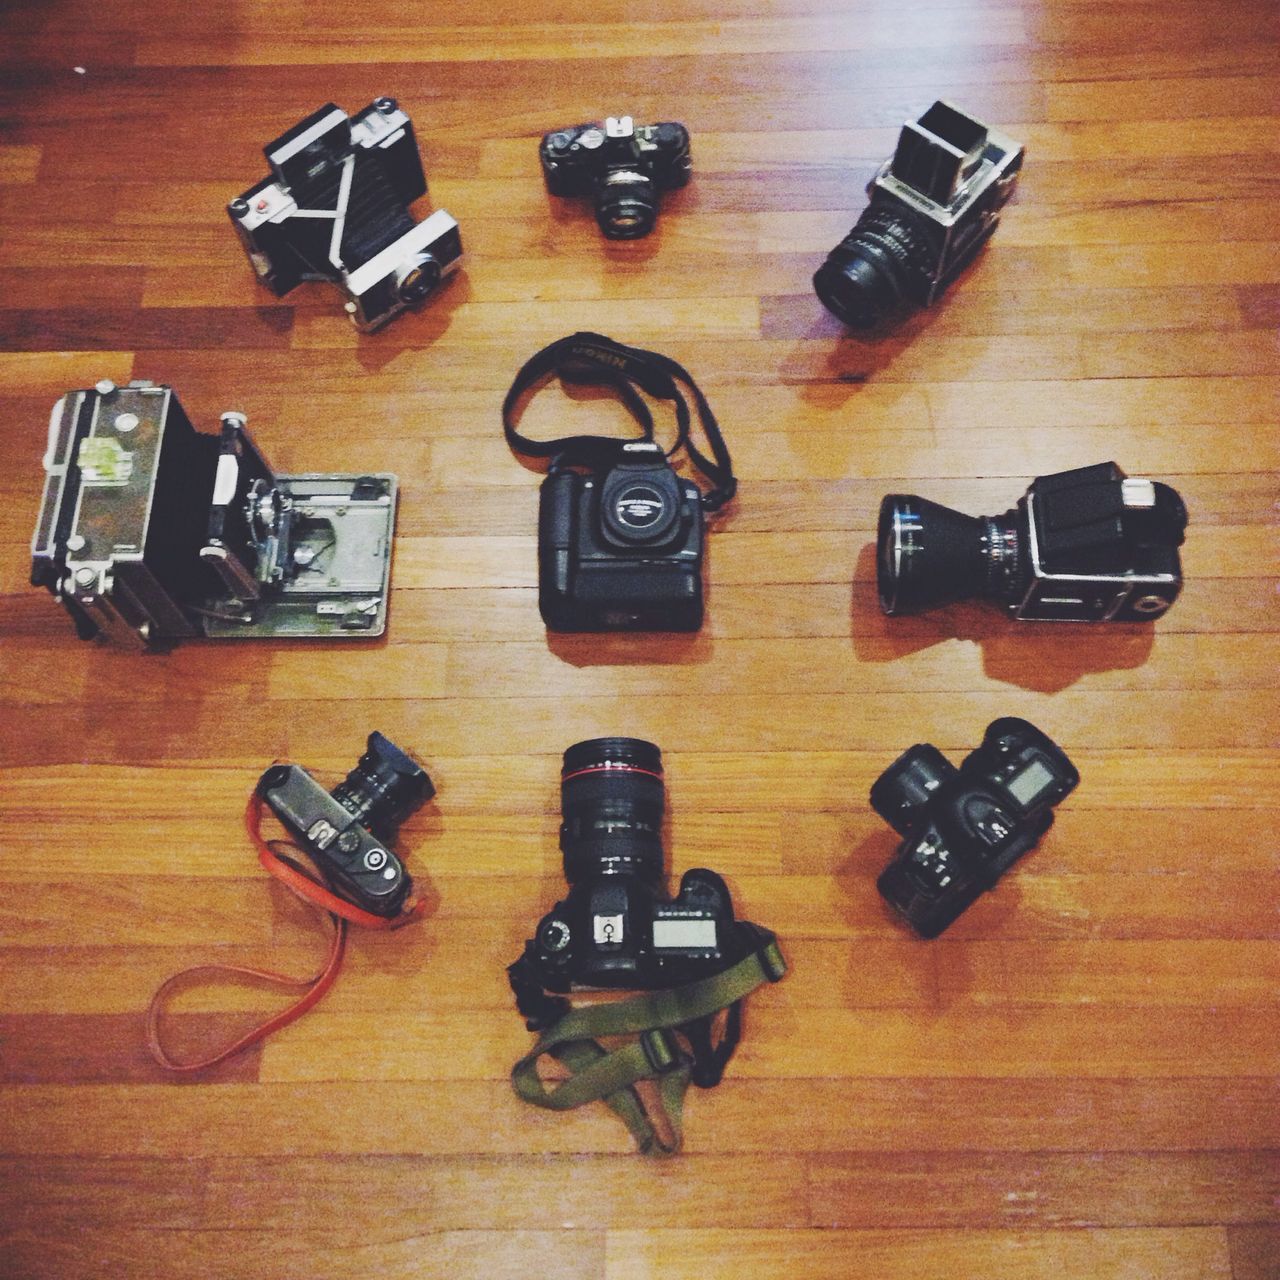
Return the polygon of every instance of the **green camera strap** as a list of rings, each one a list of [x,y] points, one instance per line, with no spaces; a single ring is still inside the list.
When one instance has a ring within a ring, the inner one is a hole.
[[[741,1001],[763,983],[779,981],[787,967],[774,935],[759,929],[761,941],[756,949],[720,974],[675,989],[646,993],[621,1001],[569,1010],[542,1033],[531,1052],[517,1062],[511,1074],[515,1091],[525,1102],[551,1110],[568,1110],[601,1100],[624,1121],[643,1155],[668,1156],[680,1151],[684,1097],[691,1080],[706,1087],[717,1082],[736,1043]],[[643,1080],[654,1080],[662,1125],[659,1129],[635,1086]],[[545,1082],[538,1073],[538,1061],[547,1054],[570,1072],[562,1081]],[[719,1048],[711,1048],[711,1019],[726,1010],[730,1023]],[[608,1051],[598,1043],[599,1038],[637,1037],[620,1047]],[[676,1038],[677,1031],[690,1042],[690,1052]]]

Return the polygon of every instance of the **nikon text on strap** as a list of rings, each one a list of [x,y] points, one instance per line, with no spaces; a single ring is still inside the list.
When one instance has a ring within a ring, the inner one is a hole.
[[[667,453],[668,458],[684,446],[695,467],[713,486],[701,496],[703,510],[714,513],[734,497],[737,485],[727,447],[713,411],[690,374],[677,362],[661,354],[620,344],[602,335],[581,331],[551,344],[532,356],[518,372],[503,402],[502,413],[505,436],[514,451],[526,456],[556,459],[561,465],[606,466],[618,457],[627,441],[599,435],[576,435],[538,442],[519,433],[515,424],[517,403],[525,392],[553,373],[563,381],[604,384],[614,389],[641,426],[643,441],[654,441],[655,427],[651,412],[636,388],[657,399],[672,401],[676,416],[676,440]],[[695,406],[712,456],[705,455],[690,439],[691,413],[682,386],[687,388]]]

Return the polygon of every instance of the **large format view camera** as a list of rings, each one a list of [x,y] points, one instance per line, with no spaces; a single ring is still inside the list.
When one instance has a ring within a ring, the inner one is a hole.
[[[519,1008],[535,1031],[546,1025],[567,1007],[567,1000],[546,995],[585,988],[649,990],[674,988],[724,971],[760,947],[765,931],[735,918],[729,891],[721,877],[706,869],[687,870],[673,899],[665,891],[661,828],[665,804],[660,748],[646,741],[622,737],[582,741],[564,752],[561,786],[563,820],[559,839],[569,894],[541,920],[521,959],[508,971]]]
[[[601,125],[590,123],[553,131],[543,136],[539,153],[548,193],[557,196],[591,196],[599,228],[609,239],[635,239],[649,234],[656,220],[660,192],[686,186],[691,173],[690,140],[686,127],[676,121],[636,126],[630,116],[608,119]]]
[[[1001,209],[1011,196],[1023,161],[1023,146],[944,101],[937,101],[917,120],[904,124],[894,156],[883,165],[868,187],[870,203],[850,233],[831,253],[812,279],[822,304],[852,328],[868,328],[905,306],[925,307],[935,301],[966,266],[997,227]]]
[[[427,188],[412,123],[393,98],[381,97],[352,118],[331,102],[304,119],[263,149],[272,173],[229,203],[230,218],[261,281],[281,297],[305,280],[332,280],[348,297],[346,310],[360,331],[372,332],[403,310],[422,302],[441,280],[459,266],[461,244],[457,222],[442,209],[417,224],[408,208]]]
[[[881,501],[878,530],[877,575],[881,607],[889,615],[921,611],[974,595],[1000,603],[1017,619],[1036,621],[1144,621],[1164,613],[1178,596],[1182,582],[1179,551],[1188,517],[1179,494],[1166,484],[1128,477],[1115,463],[1104,463],[1037,478],[1015,508],[995,517],[971,517],[913,495],[891,494]]]
[[[1017,859],[1033,848],[1053,823],[1053,808],[1075,789],[1080,777],[1070,760],[1046,735],[1025,720],[1008,717],[990,723],[980,747],[965,758],[958,770],[933,745],[917,744],[904,753],[871,787],[871,807],[904,839],[893,861],[877,879],[881,894],[924,937],[934,937],[948,927],[983,891],[990,889]]]
[[[256,791],[343,897],[364,910],[381,917],[393,917],[401,911],[412,889],[412,879],[391,847],[400,824],[434,795],[434,786],[423,767],[379,732],[372,732],[357,766],[330,793],[301,765],[273,764],[261,777]]]
[[[395,475],[275,474],[247,432],[243,414],[225,413],[218,436],[195,430],[170,387],[137,380],[122,388],[103,380],[94,389],[70,392],[56,403],[51,418],[44,495],[32,547],[32,584],[45,587],[63,604],[83,639],[99,636],[134,648],[161,647],[186,637],[299,636],[376,636],[384,632],[397,493]]]

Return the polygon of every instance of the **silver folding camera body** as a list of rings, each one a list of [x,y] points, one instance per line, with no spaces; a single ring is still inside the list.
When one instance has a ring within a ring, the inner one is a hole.
[[[187,637],[297,636],[301,637],[376,636],[384,632],[398,485],[393,474],[276,476],[246,431],[243,414],[225,413],[218,436],[195,430],[170,387],[139,381],[120,388],[105,380],[92,389],[69,392],[54,407],[50,422],[44,494],[32,548],[32,584],[46,587],[70,614],[82,639],[97,637],[135,648],[161,648]]]
[[[229,203],[228,212],[260,281],[281,297],[302,281],[331,280],[347,295],[346,311],[361,332],[375,331],[400,312],[422,302],[460,263],[462,251],[458,223],[441,209],[418,224],[408,207],[428,190],[412,124],[393,99],[382,96],[352,118],[330,102],[263,149],[272,173]]]

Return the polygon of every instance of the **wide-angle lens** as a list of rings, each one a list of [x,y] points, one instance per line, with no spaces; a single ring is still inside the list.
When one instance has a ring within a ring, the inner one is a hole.
[[[370,733],[365,753],[344,781],[332,790],[332,796],[364,826],[390,843],[396,828],[414,811],[434,795],[434,787],[425,770],[407,754],[378,732]]]
[[[599,187],[596,203],[596,217],[602,232],[610,239],[627,239],[643,237],[651,231],[657,216],[657,195],[652,180],[637,171],[624,170],[607,173]]]
[[[921,611],[982,593],[988,575],[983,519],[968,516],[914,495],[890,494],[881,501],[877,541],[877,581],[881,609],[888,615]]]
[[[870,793],[870,803],[875,812],[901,835],[905,835],[917,813],[923,809],[938,786],[957,773],[956,768],[931,744],[917,744],[904,753],[873,784]]]

